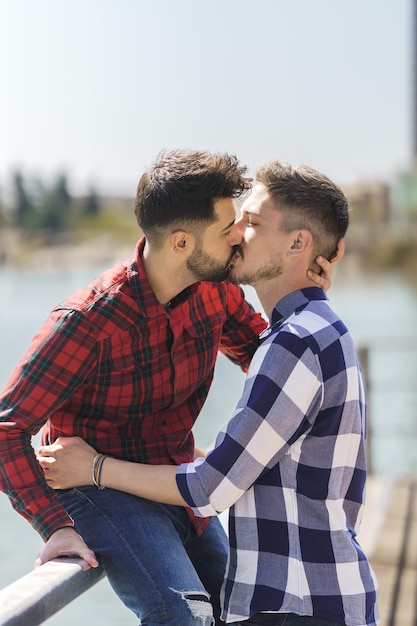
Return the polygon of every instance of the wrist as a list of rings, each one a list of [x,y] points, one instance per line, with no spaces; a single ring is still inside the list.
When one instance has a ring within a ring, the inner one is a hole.
[[[48,539],[49,540],[53,535],[62,530],[66,530],[70,529],[76,532],[74,526],[75,525],[65,525],[52,531],[49,536]]]
[[[98,489],[102,490],[106,487],[101,484],[101,478],[103,465],[108,456],[104,454],[97,454],[94,458],[92,464],[92,482]]]

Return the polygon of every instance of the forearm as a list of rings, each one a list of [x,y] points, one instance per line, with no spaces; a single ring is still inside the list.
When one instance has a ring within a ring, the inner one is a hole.
[[[176,481],[177,466],[149,465],[129,462],[107,457],[103,462],[100,480],[102,486],[119,490],[150,500],[174,505],[187,506],[178,489]]]
[[[98,455],[96,450],[79,437],[61,437],[54,444],[47,446],[41,446],[38,452],[38,460],[44,471],[47,483],[54,489],[66,489],[79,486],[96,484],[98,486],[111,488],[147,499],[168,504],[188,506],[178,490],[176,480],[177,466],[167,465],[148,465],[121,460],[104,455]]]
[[[25,446],[22,439],[18,435],[15,429],[11,429],[11,435],[6,428],[7,424],[0,422],[0,488],[8,497],[13,507],[34,529],[46,541],[51,534],[57,529],[74,524],[53,491],[48,486],[42,471],[33,455],[33,450],[29,442]]]

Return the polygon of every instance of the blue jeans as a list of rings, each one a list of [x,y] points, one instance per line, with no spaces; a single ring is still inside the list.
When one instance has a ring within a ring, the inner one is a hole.
[[[228,552],[228,539],[218,519],[213,517],[201,536],[197,537],[184,508],[152,502],[111,489],[98,490],[95,486],[56,491],[62,503],[75,522],[75,528],[98,557],[115,592],[127,607],[140,619],[143,626],[208,626],[221,624],[219,595],[224,576]]]
[[[342,624],[329,620],[312,616],[301,616],[291,613],[271,614],[263,613],[265,614],[260,613],[253,616],[248,620],[242,622],[236,623],[236,626],[239,624],[243,626],[345,626]]]

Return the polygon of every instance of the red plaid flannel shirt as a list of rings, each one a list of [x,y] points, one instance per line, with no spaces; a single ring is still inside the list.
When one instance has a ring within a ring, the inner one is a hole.
[[[52,442],[59,436],[81,436],[101,453],[128,460],[154,464],[179,464],[192,460],[194,444],[191,430],[206,398],[212,379],[218,349],[246,370],[258,343],[258,335],[265,327],[265,321],[245,302],[241,289],[228,283],[198,283],[183,291],[166,307],[158,302],[148,282],[141,260],[144,239],[139,242],[136,257],[127,264],[118,263],[94,282],[55,307],[15,370],[0,397],[0,489],[7,493],[13,505],[46,540],[56,529],[72,523],[53,490],[46,484],[30,443],[31,437],[43,426],[43,442]],[[190,512],[196,531],[201,532],[207,523]]]

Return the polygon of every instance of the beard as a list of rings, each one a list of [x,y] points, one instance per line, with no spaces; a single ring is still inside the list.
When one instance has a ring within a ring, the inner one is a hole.
[[[195,247],[187,262],[187,267],[193,274],[198,281],[221,282],[225,280],[229,277],[229,272],[231,261],[236,251],[232,252],[229,259],[226,264],[219,261],[203,251],[201,242],[197,242]]]
[[[254,286],[260,282],[265,282],[276,278],[283,273],[283,268],[279,259],[275,259],[255,270],[239,270],[232,265],[232,266],[228,274],[228,280],[234,284],[250,285]],[[243,261],[244,257],[241,249],[238,250]]]

